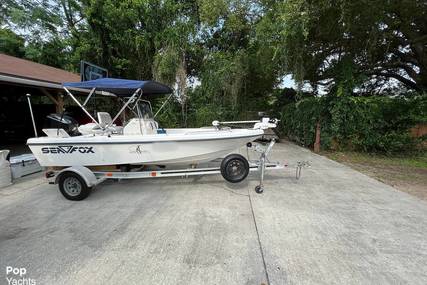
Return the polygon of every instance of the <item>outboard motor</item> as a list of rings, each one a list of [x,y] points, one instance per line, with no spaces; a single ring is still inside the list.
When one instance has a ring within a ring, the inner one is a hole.
[[[75,136],[80,135],[79,131],[78,130],[78,123],[75,119],[68,115],[55,113],[52,113],[46,117],[44,128],[57,129],[63,129],[71,136]]]

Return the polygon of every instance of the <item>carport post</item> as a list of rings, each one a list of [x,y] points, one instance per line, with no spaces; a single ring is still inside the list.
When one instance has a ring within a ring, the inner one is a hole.
[[[35,135],[35,137],[38,137],[35,121],[33,113],[30,99],[31,95],[30,94],[26,94],[29,107],[33,126]]]
[[[62,113],[64,110],[64,103],[63,96],[62,94],[58,94],[54,96],[49,93],[45,88],[41,88],[42,93],[46,95],[48,97],[54,102],[55,106],[55,112],[58,113]]]
[[[62,94],[58,94],[56,98],[56,113],[60,113],[64,112],[64,99]]]

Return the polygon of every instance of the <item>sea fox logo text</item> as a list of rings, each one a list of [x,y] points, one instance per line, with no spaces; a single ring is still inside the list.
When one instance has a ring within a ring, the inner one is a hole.
[[[91,153],[95,153],[93,149],[93,147],[87,147],[81,146],[83,147],[71,146],[58,146],[54,147],[45,147],[41,148],[42,153],[45,154],[63,154],[80,153],[84,154]]]

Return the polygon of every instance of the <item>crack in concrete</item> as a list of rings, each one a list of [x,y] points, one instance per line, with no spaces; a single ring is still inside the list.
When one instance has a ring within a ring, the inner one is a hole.
[[[270,282],[267,268],[265,258],[264,253],[261,242],[257,224],[255,215],[252,202],[251,196],[249,192],[249,187],[248,189],[248,197],[250,205],[252,215],[255,228],[260,251],[264,269],[265,274],[266,278],[267,285],[270,285]]]

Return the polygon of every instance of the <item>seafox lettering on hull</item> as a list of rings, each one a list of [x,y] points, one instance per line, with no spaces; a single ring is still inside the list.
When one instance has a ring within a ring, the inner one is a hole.
[[[84,154],[91,153],[95,153],[93,149],[93,147],[78,146],[57,146],[53,147],[45,147],[41,148],[41,150],[43,154],[69,154],[77,152],[80,153]]]

